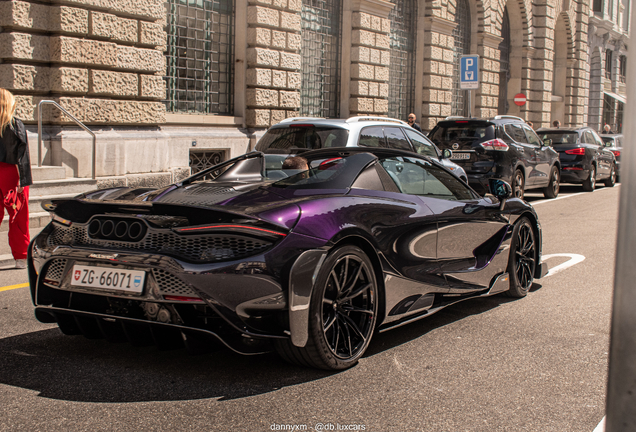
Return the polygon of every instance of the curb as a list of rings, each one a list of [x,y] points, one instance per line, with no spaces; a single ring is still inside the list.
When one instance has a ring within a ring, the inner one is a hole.
[[[0,267],[7,267],[11,266],[11,267],[15,265],[15,262],[12,255],[10,254],[6,254],[4,255],[0,255]]]

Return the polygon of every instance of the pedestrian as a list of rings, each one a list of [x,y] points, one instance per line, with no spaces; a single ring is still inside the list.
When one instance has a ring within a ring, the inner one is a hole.
[[[560,128],[560,121],[558,120],[554,120],[553,123],[553,127],[556,128]]]
[[[18,119],[14,117],[15,108],[15,97],[8,91],[0,87],[0,201],[2,205],[3,214],[0,218],[0,224],[6,207],[9,217],[8,241],[15,263],[16,268],[26,268],[27,249],[30,241],[28,205],[29,187],[32,183],[31,169],[28,142],[24,124]],[[12,204],[21,204],[21,208]]]
[[[610,126],[609,124],[605,124],[603,130],[603,134],[613,134],[616,133],[612,131]]]
[[[420,132],[422,132],[422,130],[420,126],[415,122],[416,118],[415,114],[414,113],[410,113],[408,116],[408,123],[411,127]]]
[[[531,127],[530,128],[534,129],[533,124],[534,123],[530,121],[526,121],[527,125]]]

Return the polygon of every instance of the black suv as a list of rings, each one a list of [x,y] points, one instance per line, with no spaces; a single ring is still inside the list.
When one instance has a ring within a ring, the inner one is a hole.
[[[510,116],[497,116],[492,119],[459,118],[451,117],[439,122],[429,134],[429,138],[441,149],[452,149],[452,161],[463,167],[467,174],[469,185],[482,195],[488,191],[488,182],[490,178],[502,179],[510,183],[516,197],[523,198],[525,190],[541,188],[546,198],[554,198],[558,195],[560,182],[560,165],[558,153],[547,144],[541,141],[537,135],[521,118]]]
[[[597,180],[603,180],[606,186],[612,187],[616,184],[617,168],[615,154],[606,147],[596,131],[589,127],[574,128],[538,129],[537,133],[545,140],[551,140],[553,148],[559,153],[562,169],[562,180],[567,183],[580,183],[585,191],[591,191],[595,189]]]

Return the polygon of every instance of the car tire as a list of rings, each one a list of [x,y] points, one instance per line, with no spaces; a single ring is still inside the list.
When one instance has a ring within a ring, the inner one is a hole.
[[[355,365],[368,347],[376,325],[378,302],[378,287],[371,261],[361,249],[354,246],[348,245],[337,248],[330,253],[321,267],[312,292],[309,308],[309,317],[308,340],[305,346],[301,348],[293,345],[290,340],[280,340],[275,342],[276,349],[281,357],[288,362],[326,370],[343,370]]]
[[[512,196],[518,198],[523,199],[525,190],[525,179],[523,173],[520,169],[516,169],[512,181]]]
[[[616,183],[617,179],[616,176],[615,167],[616,166],[612,165],[610,173],[610,176],[605,180],[604,181],[604,185],[607,187],[614,187]]]
[[[583,182],[583,190],[586,191],[594,191],[596,184],[596,166],[592,164],[592,169],[591,169],[589,177],[585,180]]]
[[[551,171],[549,182],[548,186],[543,189],[544,196],[551,199],[556,198],[558,195],[560,187],[560,176],[558,167],[554,166]]]
[[[509,280],[509,290],[505,292],[509,297],[520,298],[525,297],[529,291],[533,283],[534,276],[537,258],[537,246],[535,234],[533,227],[530,221],[527,217],[522,217],[516,223],[513,230],[508,266]]]

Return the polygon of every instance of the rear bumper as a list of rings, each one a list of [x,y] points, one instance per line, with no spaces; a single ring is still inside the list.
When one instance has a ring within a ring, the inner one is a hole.
[[[561,183],[582,183],[589,178],[590,174],[590,169],[585,168],[580,164],[574,164],[570,165],[562,166],[561,173]]]
[[[171,344],[189,345],[198,340],[214,345],[217,341],[236,352],[250,354],[270,351],[270,341],[277,339],[289,339],[287,279],[291,275],[280,275],[280,259],[294,260],[296,245],[302,243],[304,247],[313,240],[319,248],[321,241],[291,234],[276,246],[284,246],[285,255],[276,247],[262,254],[234,261],[198,264],[187,263],[168,256],[130,251],[107,251],[90,247],[50,246],[47,242],[47,227],[33,241],[29,250],[29,271],[32,297],[37,318],[43,322],[57,322],[62,330],[69,333],[109,339],[128,340],[135,344],[144,339],[160,345],[169,340]],[[144,288],[140,294],[71,285],[75,264],[111,269],[141,270],[145,272]]]

